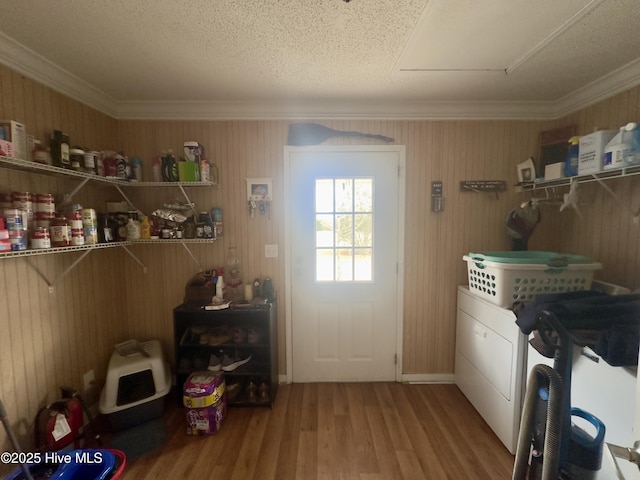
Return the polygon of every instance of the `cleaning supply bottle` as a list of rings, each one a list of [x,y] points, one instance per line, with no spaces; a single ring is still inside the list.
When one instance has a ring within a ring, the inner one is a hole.
[[[569,150],[566,157],[564,167],[564,173],[565,177],[569,177],[578,175],[579,151],[579,136],[574,136],[569,139]]]
[[[628,132],[630,137],[629,146],[629,150],[625,156],[625,163],[629,165],[633,165],[640,164],[640,125],[635,122],[630,122],[623,128]]]
[[[146,240],[150,239],[151,237],[151,222],[150,222],[148,217],[144,216],[142,221],[141,224],[141,239]]]

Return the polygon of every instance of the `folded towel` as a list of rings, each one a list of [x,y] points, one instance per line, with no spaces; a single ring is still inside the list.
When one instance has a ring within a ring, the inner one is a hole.
[[[640,346],[640,326],[636,325],[615,325],[610,328],[600,333],[594,351],[604,359],[610,366],[634,366],[638,365],[638,353]]]

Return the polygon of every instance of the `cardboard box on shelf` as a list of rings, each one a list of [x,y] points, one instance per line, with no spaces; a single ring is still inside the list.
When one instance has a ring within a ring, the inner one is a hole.
[[[603,168],[603,162],[604,150],[607,144],[615,135],[619,131],[615,130],[602,130],[580,137],[579,146],[579,152],[578,175],[582,175],[600,172]]]
[[[544,180],[546,181],[564,178],[564,162],[556,162],[558,163],[549,164],[545,166],[544,175]]]
[[[26,130],[24,124],[13,120],[0,120],[0,141],[9,142],[11,143],[10,153],[4,156],[25,160],[28,158],[27,151],[27,139]],[[5,149],[8,147],[3,143],[0,147],[5,147],[1,149],[6,153]]]

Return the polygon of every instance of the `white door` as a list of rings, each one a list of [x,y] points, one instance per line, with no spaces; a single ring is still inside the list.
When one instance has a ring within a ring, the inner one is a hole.
[[[403,219],[399,201],[401,168],[404,164],[404,147],[364,147],[287,148],[288,170],[288,262],[290,285],[290,309],[292,376],[293,382],[334,381],[381,381],[398,379],[397,358],[401,335],[399,278]]]

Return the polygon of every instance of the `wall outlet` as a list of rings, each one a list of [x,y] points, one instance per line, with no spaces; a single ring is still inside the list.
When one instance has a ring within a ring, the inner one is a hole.
[[[269,244],[265,245],[265,257],[268,258],[277,258],[278,256],[278,245],[276,244]]]
[[[86,392],[90,390],[95,384],[95,373],[93,369],[87,372],[83,375],[83,379],[84,391]]]

